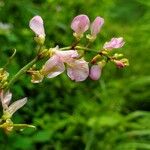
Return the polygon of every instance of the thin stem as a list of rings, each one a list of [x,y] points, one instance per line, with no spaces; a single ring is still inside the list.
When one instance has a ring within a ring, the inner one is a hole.
[[[32,66],[39,60],[39,58],[37,55],[36,57],[21,69],[15,74],[17,75],[14,75],[14,76],[9,82],[6,88],[6,90],[10,88],[18,79],[22,74],[23,74]],[[79,46],[75,46],[74,49],[80,50],[91,51],[89,52],[100,53],[98,51],[85,47]],[[70,46],[66,47],[60,48],[60,50],[68,50],[72,48],[72,46]],[[38,48],[41,49],[41,48],[42,47]]]
[[[98,51],[85,47],[79,46],[74,47],[78,50],[84,50],[96,53],[100,53]]]
[[[96,53],[100,53],[97,51],[89,48],[87,47],[77,46],[73,49],[79,50],[83,50]],[[60,50],[71,50],[71,46],[66,47],[60,48]]]
[[[20,70],[15,74],[17,75],[13,75],[15,76],[10,80],[6,89],[9,89],[16,81],[20,76],[28,70],[31,66],[35,64],[36,61],[37,63],[38,57],[36,57],[26,65]]]
[[[71,46],[66,47],[60,48],[60,50],[70,50],[71,48]]]

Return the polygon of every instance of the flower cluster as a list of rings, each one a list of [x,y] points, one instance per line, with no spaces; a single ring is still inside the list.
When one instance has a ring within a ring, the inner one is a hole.
[[[30,80],[34,83],[37,83],[42,82],[43,79],[46,75],[49,79],[55,77],[59,75],[65,71],[65,67],[66,65],[67,74],[70,78],[72,80],[77,81],[75,82],[84,81],[89,76],[90,78],[94,80],[98,80],[100,78],[102,69],[104,66],[108,61],[108,60],[114,62],[117,66],[118,68],[122,68],[128,65],[128,60],[125,58],[120,59],[120,54],[110,56],[110,52],[112,49],[121,48],[124,44],[125,43],[122,37],[117,38],[113,38],[108,42],[104,43],[102,50],[97,51],[95,57],[90,60],[86,60],[85,57],[85,51],[89,51],[89,46],[97,37],[104,23],[104,19],[101,17],[96,17],[94,21],[90,24],[90,21],[87,15],[82,14],[77,16],[72,20],[71,24],[71,28],[74,32],[73,34],[75,38],[76,41],[70,46],[65,49],[66,48],[60,48],[57,46],[54,48],[47,49],[41,50],[40,54],[38,55],[41,57],[48,57],[48,59],[41,69],[40,70],[36,70],[32,68],[28,71],[32,76],[32,80]],[[30,21],[29,25],[30,27],[36,35],[35,40],[39,45],[43,45],[44,44],[45,36],[45,31],[43,23],[43,19],[39,16],[34,16]],[[90,34],[87,34],[86,37],[88,40],[88,44],[85,46],[79,46],[80,42],[80,40],[84,37],[84,33],[90,28]],[[81,49],[84,53],[80,54]]]
[[[16,51],[15,49],[11,57],[9,57],[8,61],[0,70],[0,99],[2,106],[3,110],[3,114],[0,120],[0,128],[3,128],[6,132],[10,132],[14,129],[23,129],[27,127],[31,127],[34,128],[34,126],[26,124],[14,124],[11,119],[12,115],[19,109],[26,104],[27,98],[20,99],[14,102],[10,105],[9,104],[12,98],[12,93],[9,92],[9,90],[19,77],[23,74],[27,72],[31,75],[31,83],[39,83],[43,81],[44,77],[50,78],[54,78],[62,73],[66,70],[67,74],[71,80],[78,82],[86,80],[88,77],[94,80],[98,80],[101,76],[102,70],[107,63],[110,62],[114,63],[118,68],[123,68],[129,65],[127,58],[124,58],[123,54],[113,52],[113,49],[117,49],[122,47],[125,43],[122,37],[117,38],[113,37],[110,41],[104,43],[103,47],[99,50],[95,50],[91,48],[91,44],[95,41],[98,35],[99,34],[104,23],[104,19],[99,16],[95,18],[93,22],[90,23],[90,20],[87,15],[82,14],[77,16],[72,20],[71,24],[71,28],[73,31],[74,40],[73,43],[66,47],[61,48],[57,46],[53,48],[46,48],[45,44],[45,40],[46,36],[45,31],[43,19],[39,16],[36,16],[31,19],[28,25],[35,34],[35,38],[34,39],[37,45],[37,54],[33,60],[32,60],[22,68],[9,80],[9,73],[7,70],[7,64],[8,66],[15,55]],[[41,61],[42,59],[42,66],[37,69],[37,63]],[[86,54],[91,52],[96,54],[90,57],[86,55]],[[80,44],[84,42],[80,42],[83,38],[87,39],[83,41],[88,41],[84,44]],[[85,32],[88,32],[90,29],[89,33],[85,36]]]

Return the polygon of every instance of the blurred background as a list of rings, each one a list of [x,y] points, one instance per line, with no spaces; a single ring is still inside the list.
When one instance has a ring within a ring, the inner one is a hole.
[[[130,66],[124,69],[117,69],[113,64],[109,63],[104,69],[100,81],[93,81],[89,79],[81,83],[75,83],[70,80],[65,73],[53,79],[45,79],[43,83],[34,85],[30,83],[30,77],[26,76],[22,76],[11,89],[13,93],[13,101],[23,97],[28,96],[29,101],[25,107],[17,112],[12,120],[17,123],[28,123],[37,126],[37,130],[30,129],[26,129],[22,132],[15,132],[7,136],[0,130],[0,149],[3,150],[150,150],[150,65],[149,61],[150,53],[150,42],[149,38],[150,32],[150,1],[142,0],[69,0],[0,0],[0,68],[4,65],[7,59],[11,54],[13,48],[17,48],[17,53],[11,64],[8,68],[11,77],[24,65],[35,56],[35,44],[33,40],[34,35],[28,27],[29,20],[35,15],[41,15],[45,23],[46,37],[46,43],[47,47],[53,47],[57,45],[63,46],[67,46],[73,41],[72,32],[70,28],[70,24],[73,17],[79,14],[85,14],[89,16],[91,21],[97,16],[105,17],[105,23],[98,38],[93,45],[93,48],[100,49],[104,43],[114,37],[123,36],[126,42],[124,47],[118,51],[126,55],[130,62]]]

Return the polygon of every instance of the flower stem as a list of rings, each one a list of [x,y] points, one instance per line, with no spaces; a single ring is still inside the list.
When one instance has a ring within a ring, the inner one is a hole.
[[[7,91],[19,78],[22,74],[23,74],[32,66],[40,59],[38,55],[26,65],[16,73],[16,76],[15,74],[9,82],[6,88]],[[78,46],[73,47],[78,50],[83,50],[92,52],[96,53],[100,53],[98,51],[91,49],[90,49],[86,47]],[[66,47],[60,48],[62,50],[67,50],[71,49],[71,46]],[[41,46],[39,49],[41,50]]]
[[[100,53],[98,51],[85,47],[79,46],[74,47],[78,50],[83,50],[92,52],[96,53]]]
[[[15,74],[17,75],[14,75],[14,76],[9,82],[6,88],[6,90],[10,88],[17,80],[20,76],[26,72],[31,66],[35,64],[35,62],[39,61],[38,60],[38,56],[36,57],[26,65]]]

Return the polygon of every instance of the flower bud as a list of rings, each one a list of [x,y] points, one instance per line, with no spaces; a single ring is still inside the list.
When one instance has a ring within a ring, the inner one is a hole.
[[[101,28],[102,27],[104,23],[104,19],[100,17],[96,17],[94,21],[92,22],[91,27],[91,35],[94,37],[96,37],[99,32],[100,32]]]
[[[105,49],[110,50],[114,48],[121,48],[125,43],[122,37],[118,37],[120,38],[113,38],[108,42],[105,43],[103,47]]]
[[[45,32],[43,23],[43,19],[39,16],[36,16],[32,18],[29,23],[29,28],[30,26],[31,30],[33,30],[33,33],[34,31],[37,37],[35,39],[36,42],[40,44],[43,44],[45,40]]]
[[[80,37],[81,36],[82,38],[82,34],[87,31],[89,27],[90,21],[88,17],[89,16],[83,15],[79,15],[77,16],[73,19],[73,20],[71,24],[71,28],[75,33],[75,35]]]
[[[99,65],[93,65],[90,70],[90,74],[89,75],[92,80],[98,80],[100,78],[101,74],[101,69]]]
[[[120,60],[114,60],[114,62],[118,68],[124,68],[125,66],[129,66],[129,64],[128,59],[124,58]]]
[[[43,20],[40,16],[36,16],[32,18],[29,23],[30,28],[34,31],[32,32],[36,32],[34,33],[38,36],[45,36],[44,25],[43,24]]]

